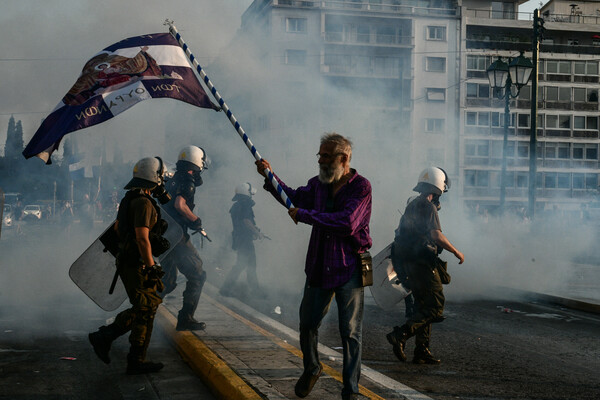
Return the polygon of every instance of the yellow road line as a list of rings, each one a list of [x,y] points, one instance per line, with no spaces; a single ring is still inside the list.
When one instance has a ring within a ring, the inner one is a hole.
[[[243,400],[259,400],[263,398],[257,393],[220,358],[196,336],[192,332],[186,331],[176,331],[175,328],[177,322],[175,317],[163,307],[159,307],[157,314],[157,321],[163,330],[169,334],[175,342],[179,352],[189,364],[196,374],[200,376],[205,384],[209,387],[213,394],[222,399]]]
[[[302,352],[297,348],[284,341],[272,333],[266,330],[226,307],[218,303],[213,299],[208,296],[204,296],[207,300],[227,314],[240,321],[254,330],[266,337],[274,343],[300,358],[302,358]],[[342,374],[335,369],[323,363],[322,363],[324,372],[328,375],[340,382],[343,383]],[[363,386],[359,384],[359,390],[361,394],[373,400],[386,400],[383,398]]]

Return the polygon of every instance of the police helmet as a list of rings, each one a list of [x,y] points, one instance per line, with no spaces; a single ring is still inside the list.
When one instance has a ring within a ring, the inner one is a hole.
[[[133,172],[133,177],[124,188],[128,190],[136,188],[145,189],[151,189],[163,183],[163,176],[166,170],[164,163],[160,157],[147,157],[140,160],[134,165]]]
[[[235,189],[235,194],[250,196],[251,196],[257,193],[256,189],[252,187],[251,182],[247,182],[237,185]]]
[[[413,189],[414,191],[425,194],[434,193],[432,194],[440,195],[445,192],[447,192],[451,185],[449,177],[443,169],[438,167],[428,167],[421,172],[419,176],[417,185]]]
[[[204,169],[208,168],[210,161],[207,156],[205,151],[202,148],[192,145],[184,147],[179,153],[177,164],[177,169],[186,169],[200,172]]]

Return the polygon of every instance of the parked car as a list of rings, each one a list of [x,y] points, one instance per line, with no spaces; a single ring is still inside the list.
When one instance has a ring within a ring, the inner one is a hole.
[[[4,205],[3,214],[3,220],[2,222],[4,226],[12,226],[13,217],[12,212],[12,206],[7,204],[8,205]]]
[[[26,205],[23,210],[23,220],[32,219],[40,220],[42,217],[42,207],[39,205]]]

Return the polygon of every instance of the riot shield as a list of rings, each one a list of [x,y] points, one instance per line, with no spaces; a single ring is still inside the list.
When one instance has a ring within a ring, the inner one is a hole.
[[[101,308],[106,311],[111,311],[117,309],[127,297],[126,291],[120,279],[114,279],[116,270],[115,259],[118,249],[113,222],[81,255],[72,265],[69,270],[69,275],[73,282],[93,301]],[[158,258],[160,262],[168,254],[183,237],[183,232],[179,224],[163,210],[160,216],[168,222],[168,228],[164,236],[170,243],[170,248]]]
[[[3,190],[0,187],[0,239],[1,237],[2,226],[4,225],[4,214],[3,216],[4,208],[4,202],[5,198]]]
[[[391,259],[391,248],[392,244],[390,244],[375,256],[373,258],[373,284],[370,288],[372,294],[375,301],[379,307],[385,310],[391,308],[410,294],[410,290],[408,290],[398,282],[396,273],[394,270]]]

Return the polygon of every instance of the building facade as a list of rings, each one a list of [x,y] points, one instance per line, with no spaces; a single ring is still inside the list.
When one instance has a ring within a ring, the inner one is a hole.
[[[499,55],[506,61],[524,51],[525,57],[531,57],[532,27],[531,14],[518,14],[518,6],[525,1],[439,0],[333,0],[311,1],[289,0],[255,0],[242,17],[241,35],[261,36],[260,51],[267,69],[307,97],[306,82],[320,82],[327,87],[342,88],[356,97],[351,105],[313,87],[312,106],[322,111],[321,118],[367,110],[364,129],[377,139],[380,132],[397,132],[396,138],[385,137],[384,147],[394,149],[398,160],[394,167],[410,178],[428,165],[443,166],[455,184],[450,198],[468,207],[484,207],[491,211],[499,205],[504,126],[504,101],[496,98],[490,89],[486,69]],[[538,97],[536,204],[539,209],[557,206],[574,210],[595,196],[598,188],[598,59],[600,39],[595,30],[599,11],[592,8],[600,2],[583,2],[575,6],[570,2],[550,1],[541,11],[546,31],[540,50]],[[511,101],[507,159],[506,206],[514,208],[527,207],[531,100],[530,83]],[[274,115],[260,115],[262,128],[287,125]]]

